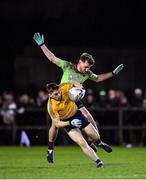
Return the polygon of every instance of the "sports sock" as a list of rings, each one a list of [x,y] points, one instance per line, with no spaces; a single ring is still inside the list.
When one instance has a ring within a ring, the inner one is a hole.
[[[96,143],[99,147],[102,143],[102,142],[99,138],[98,142],[97,140]]]
[[[54,142],[48,142],[48,151],[53,150],[54,150]]]
[[[99,163],[103,162],[99,159],[96,160],[96,165],[99,166]]]

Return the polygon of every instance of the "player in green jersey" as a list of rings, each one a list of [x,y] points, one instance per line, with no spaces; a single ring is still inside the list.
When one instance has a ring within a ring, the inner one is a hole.
[[[121,64],[115,69],[111,72],[106,73],[97,75],[90,70],[90,68],[94,65],[95,61],[91,55],[87,53],[83,53],[80,57],[80,58],[77,64],[72,64],[72,63],[65,60],[63,60],[55,56],[47,47],[44,43],[44,35],[40,35],[40,33],[35,33],[33,38],[40,47],[45,55],[50,61],[58,66],[63,69],[63,74],[61,79],[61,83],[72,82],[77,83],[82,85],[87,79],[89,79],[96,82],[100,82],[108,79],[119,73],[123,68],[123,64]],[[48,162],[53,162],[54,160],[53,156],[54,150],[54,143],[57,136],[58,130],[53,123],[52,124],[49,130],[48,137],[49,135],[48,152]],[[82,112],[90,121],[97,130],[98,130],[97,126],[93,118],[89,112],[85,107],[81,105],[80,108],[80,109]],[[106,152],[111,152],[112,150],[112,148],[110,146],[103,142],[99,140],[99,141],[98,146],[103,148]],[[94,145],[92,143],[91,146],[94,150],[96,150]],[[99,137],[99,139],[100,139],[100,134]]]

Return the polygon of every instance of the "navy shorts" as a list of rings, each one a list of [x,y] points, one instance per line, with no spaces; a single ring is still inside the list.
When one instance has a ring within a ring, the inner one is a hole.
[[[90,123],[87,119],[82,113],[79,109],[76,114],[70,118],[65,121],[70,121],[74,119],[80,119],[82,122],[82,124],[80,128],[78,129],[82,129],[89,125]],[[66,126],[65,129],[68,133],[71,129],[77,128],[75,127]]]

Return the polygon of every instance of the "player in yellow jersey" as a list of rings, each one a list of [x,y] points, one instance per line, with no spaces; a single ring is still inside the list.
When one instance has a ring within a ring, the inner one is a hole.
[[[62,120],[67,119],[71,117],[75,114],[77,110],[77,106],[74,102],[69,99],[68,93],[69,89],[73,87],[74,85],[70,83],[63,84],[59,86],[58,86],[53,83],[47,85],[47,89],[48,93],[54,88],[52,87],[57,87],[61,93],[62,94],[58,93],[58,89],[57,88],[57,93],[55,90],[52,94],[52,96],[49,96],[48,104],[47,105],[47,109],[49,113],[51,118],[58,117]],[[54,100],[53,96],[58,96],[58,101]],[[51,85],[51,89],[50,87]]]
[[[84,138],[82,134],[82,130],[88,137],[92,138],[95,142],[99,142],[100,141],[100,137],[98,132],[96,129],[88,120],[77,107],[76,103],[69,98],[69,89],[71,89],[74,85],[70,83],[67,83],[59,86],[55,83],[51,83],[47,85],[47,89],[49,96],[49,98],[47,108],[49,114],[57,129],[58,128],[64,128],[69,136],[74,142],[78,144],[83,151],[91,160],[95,161],[97,167],[103,167],[103,162],[102,162],[94,151],[88,144]]]

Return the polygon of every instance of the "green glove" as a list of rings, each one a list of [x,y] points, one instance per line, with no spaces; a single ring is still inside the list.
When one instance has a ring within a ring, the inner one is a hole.
[[[44,44],[44,35],[40,35],[40,33],[38,32],[34,34],[33,38],[38,45],[41,46]]]
[[[124,67],[124,66],[125,65],[121,64],[119,66],[115,68],[112,72],[113,75],[117,75]]]

